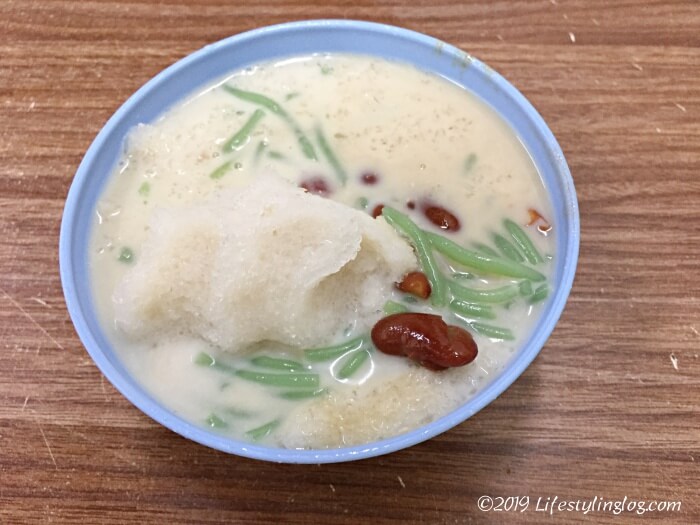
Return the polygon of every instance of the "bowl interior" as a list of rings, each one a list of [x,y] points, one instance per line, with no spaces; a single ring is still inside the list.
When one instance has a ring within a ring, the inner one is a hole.
[[[391,452],[420,442],[453,427],[488,404],[514,381],[536,356],[553,329],[562,311],[572,283],[578,254],[579,228],[577,201],[572,179],[560,148],[541,117],[520,93],[490,68],[462,51],[425,35],[394,27],[364,22],[327,20],[291,23],[268,27],[235,36],[206,47],[178,62],[155,77],[134,94],[112,117],[98,135],[86,154],[76,174],[67,199],[61,228],[60,249],[61,276],[68,309],[82,342],[102,372],[130,401],[155,420],[183,436],[219,450],[254,458],[281,462],[318,463],[353,460]],[[130,129],[140,123],[153,121],[166,110],[199,88],[219,78],[225,73],[257,62],[288,56],[321,52],[343,52],[372,55],[412,64],[425,71],[439,75],[469,90],[496,111],[511,127],[533,159],[551,199],[557,231],[557,257],[554,272],[555,292],[548,300],[532,334],[498,376],[475,396],[455,411],[425,426],[399,436],[365,445],[331,450],[289,450],[258,446],[224,437],[181,419],[165,408],[132,379],[100,327],[95,311],[89,278],[88,254],[92,216],[101,191],[123,151],[123,141]]]

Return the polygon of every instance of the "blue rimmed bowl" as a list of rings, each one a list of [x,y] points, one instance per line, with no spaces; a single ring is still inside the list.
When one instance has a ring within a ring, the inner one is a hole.
[[[240,34],[205,47],[164,70],[138,90],[110,119],[94,140],[79,167],[67,197],[60,234],[60,266],[62,283],[68,309],[80,339],[101,371],[122,394],[147,415],[182,436],[218,450],[262,460],[293,463],[329,463],[372,457],[408,447],[437,435],[462,422],[491,402],[519,377],[536,356],[551,333],[563,309],[572,285],[578,256],[579,222],[577,199],[572,179],[560,147],[542,118],[522,94],[497,73],[463,51],[425,35],[396,27],[360,21],[316,20],[275,25]],[[140,123],[150,122],[193,92],[221,77],[224,73],[255,63],[288,56],[320,52],[342,52],[371,55],[411,64],[424,71],[439,75],[469,90],[492,108],[509,124],[531,156],[546,186],[554,211],[554,222],[557,226],[557,255],[553,277],[555,293],[550,296],[532,333],[495,379],[460,407],[432,423],[395,437],[358,446],[325,450],[290,450],[261,446],[222,436],[181,418],[159,402],[132,378],[100,326],[89,279],[88,252],[93,214],[99,197],[123,150],[123,142],[130,129]]]

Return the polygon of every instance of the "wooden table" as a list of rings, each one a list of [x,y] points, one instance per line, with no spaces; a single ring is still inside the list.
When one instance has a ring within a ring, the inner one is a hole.
[[[637,514],[555,512],[553,516],[535,511],[536,498],[681,501],[680,512],[650,512],[644,517],[665,523],[700,523],[700,6],[696,1],[564,0],[416,3],[371,0],[320,2],[293,0],[268,3],[217,0],[153,2],[148,0],[52,1],[0,0],[0,523],[191,523],[216,522],[367,523],[560,522],[619,523],[636,520]],[[384,457],[349,464],[314,466],[274,465],[231,456],[194,444],[165,429],[138,411],[101,376],[76,336],[65,307],[58,275],[57,241],[64,198],[81,157],[104,122],[131,93],[161,69],[206,44],[259,25],[321,17],[372,19],[426,32],[469,51],[505,75],[534,103],[559,139],[576,182],[581,209],[582,237],[578,275],[563,317],[537,360],[506,393],[466,423],[427,443]],[[482,512],[476,504],[480,496],[530,496],[530,508],[522,513]]]

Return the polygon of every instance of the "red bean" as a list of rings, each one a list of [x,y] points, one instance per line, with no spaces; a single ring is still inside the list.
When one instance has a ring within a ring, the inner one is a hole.
[[[402,291],[414,295],[423,299],[426,299],[430,296],[431,290],[430,284],[426,276],[421,272],[416,271],[414,272],[410,272],[404,276],[401,282],[397,284],[397,288]]]
[[[378,183],[379,179],[378,175],[372,172],[366,172],[361,175],[361,182],[368,185],[373,185]]]
[[[538,231],[546,235],[552,228],[551,224],[536,210],[531,208],[528,211],[530,219],[527,226],[531,226],[538,222],[542,223],[537,226]]]
[[[382,211],[384,206],[383,204],[379,204],[375,206],[372,212],[372,217],[376,218],[382,214]]]
[[[423,205],[423,211],[425,215],[433,224],[442,229],[448,231],[458,231],[461,226],[457,217],[451,212],[440,206],[432,204]]]
[[[303,179],[300,183],[299,186],[304,189],[308,192],[314,194],[324,197],[328,196],[333,193],[330,187],[325,178],[318,176],[314,176]]]
[[[414,201],[412,200],[408,200],[406,204],[409,209],[414,210],[416,207],[416,205]]]
[[[385,317],[376,323],[371,332],[371,339],[378,350],[390,355],[405,356],[425,367],[436,371],[451,367],[463,366],[471,362],[476,358],[478,351],[477,345],[470,334],[462,328],[446,324],[440,316],[421,313],[400,313]]]

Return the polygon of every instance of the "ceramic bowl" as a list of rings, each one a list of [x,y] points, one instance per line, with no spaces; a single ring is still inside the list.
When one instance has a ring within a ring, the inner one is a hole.
[[[576,194],[571,176],[559,145],[541,117],[524,96],[492,69],[463,51],[428,36],[401,28],[359,21],[317,20],[275,25],[236,35],[203,48],[169,67],[144,85],[112,116],[91,145],[77,171],[66,202],[60,236],[60,270],[67,306],[79,336],[97,366],[120,392],[147,415],[182,436],[218,450],[268,461],[298,463],[320,463],[348,461],[384,454],[411,446],[444,432],[467,419],[495,399],[528,367],[549,337],[563,309],[573,281],[579,247],[579,221]],[[289,56],[321,52],[341,52],[371,55],[411,64],[427,72],[439,75],[469,90],[496,111],[510,126],[531,156],[547,188],[554,210],[553,221],[557,228],[553,294],[548,299],[534,330],[498,375],[471,399],[453,411],[429,424],[392,438],[353,447],[324,450],[290,450],[261,446],[226,437],[183,419],[156,400],[132,378],[108,340],[98,320],[89,278],[88,255],[92,219],[98,198],[123,150],[123,142],[130,129],[138,124],[151,121],[201,87],[219,78],[225,73],[254,63]]]

